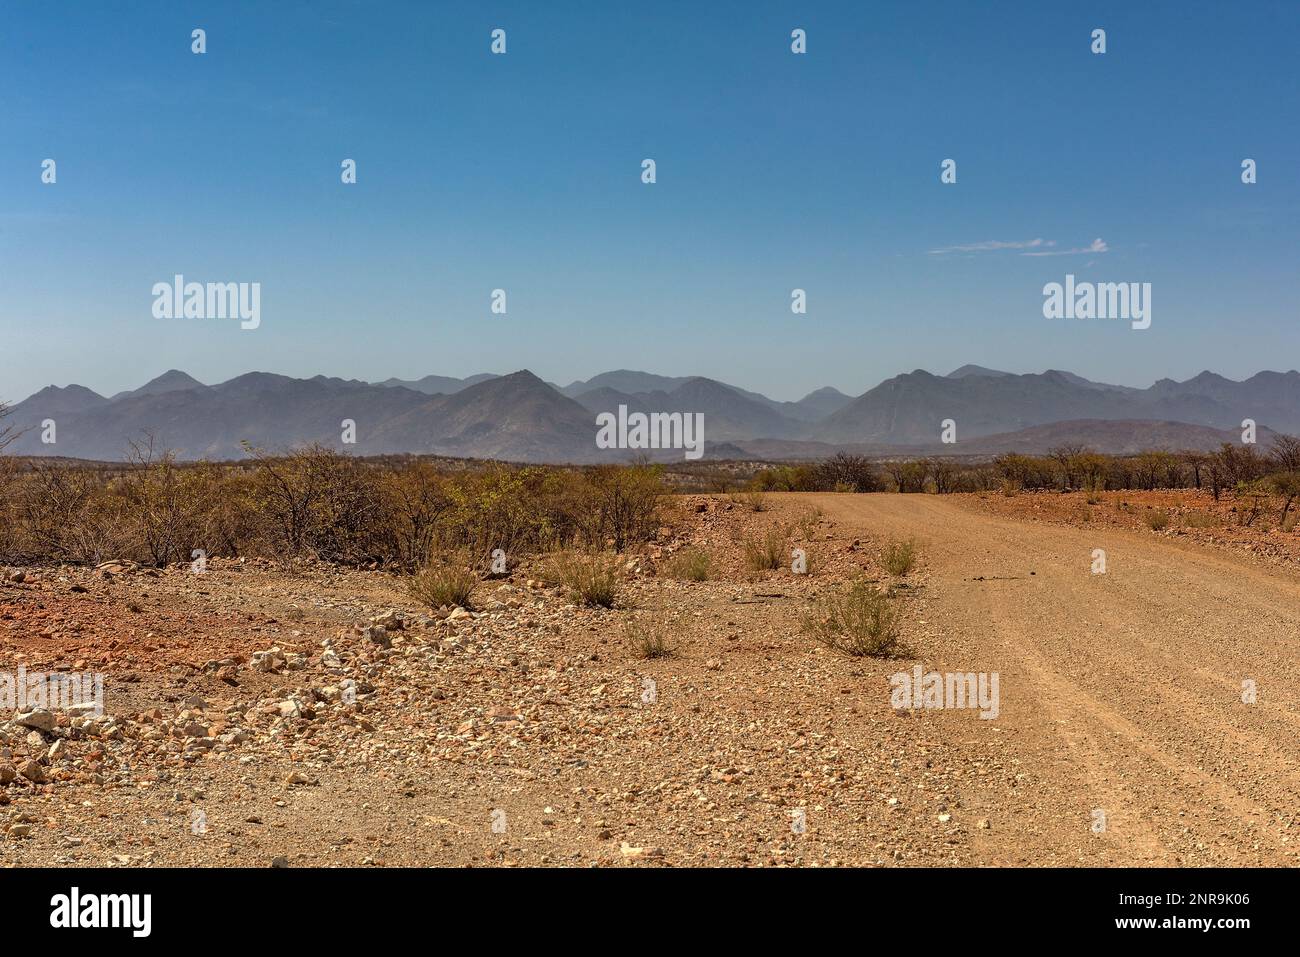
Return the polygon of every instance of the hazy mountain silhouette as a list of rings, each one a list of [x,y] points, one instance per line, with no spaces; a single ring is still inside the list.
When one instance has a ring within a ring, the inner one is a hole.
[[[320,376],[306,380],[256,371],[210,386],[173,369],[140,387],[108,399],[80,385],[48,386],[14,406],[7,424],[24,431],[9,453],[109,460],[125,458],[131,442],[152,433],[156,447],[175,449],[183,459],[242,457],[242,442],[276,451],[311,442],[359,454],[406,452],[533,461],[578,462],[625,460],[633,451],[596,449],[596,413],[627,411],[702,413],[710,456],[739,449],[772,457],[811,457],[843,448],[882,450],[912,448],[959,454],[1011,449],[1040,452],[1053,445],[1079,442],[1101,451],[1210,447],[1239,434],[1243,419],[1254,419],[1260,431],[1300,432],[1300,372],[1261,372],[1239,383],[1207,371],[1184,382],[1162,379],[1146,389],[1097,383],[1061,370],[1022,375],[966,365],[943,377],[920,370],[892,377],[853,399],[827,386],[796,402],[782,402],[706,377],[672,377],[620,369],[557,389],[526,370],[503,376],[481,374],[464,379],[432,375],[408,382],[392,379],[378,384]],[[956,421],[957,445],[938,446],[943,421]],[[41,443],[41,423],[56,420],[57,443]],[[356,444],[341,444],[344,420],[355,422]]]
[[[375,384],[387,387],[402,387],[427,394],[453,394],[473,385],[498,377],[496,374],[481,373],[461,379],[447,376],[429,375],[417,380],[405,380],[391,378]]]
[[[938,377],[919,369],[885,381],[823,420],[812,429],[811,436],[824,441],[912,444],[934,441],[946,419],[955,420],[958,441],[1051,423],[1078,420],[1148,420],[1181,422],[1221,429],[1239,428],[1244,418],[1286,433],[1300,430],[1300,372],[1260,373],[1240,383],[1205,373],[1183,384],[1164,379],[1147,389],[1109,387],[1057,371],[1033,375],[992,375],[968,374],[958,378]]]

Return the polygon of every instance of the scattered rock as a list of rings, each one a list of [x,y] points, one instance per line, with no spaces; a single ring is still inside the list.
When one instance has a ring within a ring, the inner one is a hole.
[[[12,720],[12,724],[44,732],[52,732],[57,723],[55,716],[51,712],[41,709],[37,709],[30,712],[18,715]]]
[[[632,861],[650,858],[658,858],[663,856],[663,850],[657,847],[642,847],[632,846],[625,842],[621,842],[620,851],[623,859]]]

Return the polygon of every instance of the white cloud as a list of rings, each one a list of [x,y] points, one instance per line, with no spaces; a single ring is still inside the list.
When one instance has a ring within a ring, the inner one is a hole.
[[[1018,251],[1020,255],[1034,257],[1091,254],[1103,254],[1109,252],[1108,244],[1101,238],[1094,239],[1088,246],[1065,249],[1055,249],[1056,241],[1037,238],[1031,240],[1021,241],[1007,241],[993,240],[928,250],[930,255],[943,255],[952,253],[965,254],[1002,251],[1007,250]]]
[[[938,255],[955,252],[962,253],[1007,250],[1023,250],[1054,246],[1056,242],[1038,238],[1026,241],[1001,241],[993,240],[964,245],[953,246],[930,250],[929,254]]]
[[[1087,247],[1059,250],[1035,252],[1022,252],[1021,255],[1028,256],[1047,256],[1104,253],[1110,252],[1108,245],[1102,238],[1096,238]]]

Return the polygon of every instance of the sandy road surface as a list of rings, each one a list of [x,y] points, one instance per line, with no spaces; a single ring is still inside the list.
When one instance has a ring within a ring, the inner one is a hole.
[[[995,723],[1031,781],[1018,809],[1001,808],[1004,824],[979,841],[979,856],[991,864],[1295,865],[1300,847],[1300,574],[1255,566],[1249,559],[1144,533],[1037,526],[976,514],[947,499],[918,495],[809,495],[834,521],[867,533],[917,536],[930,576],[930,620],[943,640],[940,660],[925,663],[936,670],[1001,672],[1001,715]],[[1105,550],[1106,574],[1092,574],[1093,549]],[[1256,682],[1257,704],[1242,703],[1242,681]],[[1094,809],[1105,812],[1106,833],[1090,832]]]

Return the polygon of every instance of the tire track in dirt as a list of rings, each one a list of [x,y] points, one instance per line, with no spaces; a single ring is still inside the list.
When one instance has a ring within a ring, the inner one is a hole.
[[[1009,824],[981,840],[991,863],[1223,865],[1296,863],[1300,842],[1300,751],[1296,744],[1300,704],[1293,672],[1300,656],[1300,575],[1206,548],[1123,530],[1046,526],[990,517],[931,495],[814,495],[830,519],[874,536],[916,536],[931,577],[931,622],[943,636],[929,652],[935,670],[1001,671],[1002,713],[994,723],[1009,737],[1026,778],[1021,806],[1001,809]],[[1240,700],[1243,679],[1257,682],[1260,702],[1249,706]],[[1092,834],[1090,814],[1095,807],[1107,811],[1107,832]],[[1107,574],[1090,573],[1094,548],[1107,551]]]

